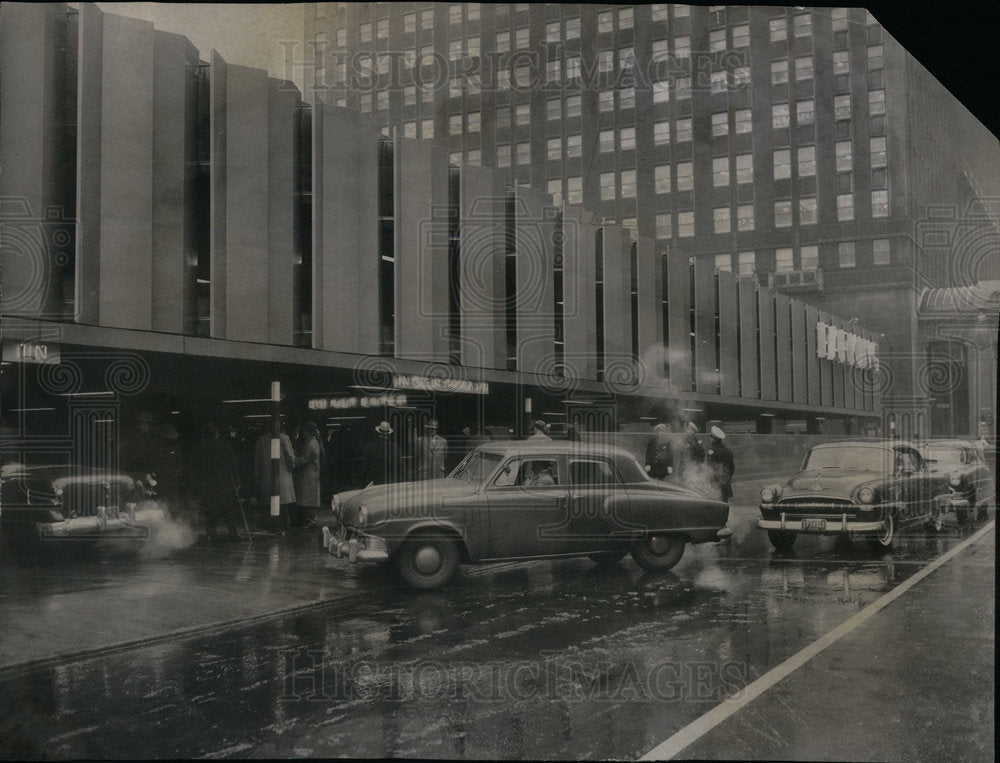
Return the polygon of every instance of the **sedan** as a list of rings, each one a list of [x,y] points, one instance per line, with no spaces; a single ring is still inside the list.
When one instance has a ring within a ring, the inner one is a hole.
[[[920,449],[932,475],[948,483],[950,494],[950,508],[955,511],[959,522],[966,525],[974,522],[982,508],[990,505],[995,501],[994,478],[975,443],[961,440],[936,440],[927,443]]]
[[[324,546],[331,554],[357,562],[393,562],[406,583],[426,589],[446,584],[461,563],[473,564],[493,561],[586,556],[599,564],[615,564],[628,553],[646,570],[668,570],[680,561],[686,544],[715,542],[726,535],[729,506],[685,487],[650,479],[633,455],[624,449],[576,442],[524,441],[486,444],[471,452],[445,479],[381,485],[334,496],[332,507],[336,522],[322,529]]]

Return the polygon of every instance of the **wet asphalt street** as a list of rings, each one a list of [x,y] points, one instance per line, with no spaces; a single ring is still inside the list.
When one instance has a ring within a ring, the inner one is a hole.
[[[404,589],[388,569],[351,566],[320,553],[311,534],[178,551],[150,559],[111,544],[75,559],[4,560],[0,569],[0,756],[97,758],[329,756],[456,758],[637,758],[649,752],[699,758],[930,760],[993,760],[995,552],[993,511],[973,529],[958,526],[951,514],[937,536],[916,528],[898,538],[892,552],[875,557],[866,544],[819,537],[800,538],[791,555],[776,554],[752,524],[757,509],[746,504],[733,508],[731,543],[688,547],[680,564],[668,573],[646,574],[629,559],[603,570],[583,559],[466,567],[447,589],[425,592]],[[739,703],[748,687],[967,540],[961,551],[837,641],[721,721],[668,750],[657,746],[727,700]]]

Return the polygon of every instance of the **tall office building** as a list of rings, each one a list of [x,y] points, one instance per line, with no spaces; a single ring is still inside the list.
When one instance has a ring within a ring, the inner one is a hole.
[[[680,5],[400,3],[321,3],[306,9],[305,38],[315,51],[316,75],[307,82],[307,96],[369,113],[387,131],[446,145],[453,163],[480,164],[506,171],[511,185],[529,184],[551,194],[555,202],[578,204],[655,240],[670,256],[711,258],[719,270],[750,275],[823,308],[855,316],[863,325],[882,325],[894,356],[894,392],[928,416],[939,402],[918,387],[933,349],[918,320],[929,289],[964,287],[999,279],[1000,145],[865,9]],[[957,432],[993,415],[990,390],[961,391],[962,425],[945,427]],[[966,382],[980,374],[962,342],[943,352],[964,368]],[[974,317],[986,307],[972,303],[965,312]],[[942,244],[941,234],[962,239]]]

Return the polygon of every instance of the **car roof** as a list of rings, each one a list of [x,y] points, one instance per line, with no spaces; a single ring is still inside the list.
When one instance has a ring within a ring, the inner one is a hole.
[[[937,446],[973,448],[977,448],[976,443],[970,440],[952,439],[936,439],[923,442],[920,447]]]
[[[897,448],[904,447],[918,449],[914,443],[903,440],[881,440],[877,441],[869,440],[843,440],[838,441],[823,443],[813,446],[813,449],[823,449],[833,447],[886,447]]]
[[[505,455],[516,453],[526,455],[560,454],[616,456],[634,458],[633,454],[628,450],[620,446],[575,441],[557,440],[539,440],[532,440],[496,441],[480,445],[477,450]]]

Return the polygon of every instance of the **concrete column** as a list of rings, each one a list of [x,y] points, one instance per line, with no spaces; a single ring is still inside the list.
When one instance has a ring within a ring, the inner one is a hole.
[[[714,264],[710,257],[695,257],[695,323],[696,347],[694,360],[697,392],[713,393],[717,391],[717,377],[715,371],[716,342],[715,325],[715,297]]]
[[[718,272],[720,328],[720,355],[721,395],[736,396],[740,395],[738,343],[738,317],[739,309],[736,280],[730,272]]]
[[[598,226],[593,223],[591,213],[579,206],[565,206],[563,212],[563,307],[564,363],[566,376],[585,379],[596,379],[595,341],[596,337],[596,297],[594,280],[595,264],[595,236]]]
[[[795,403],[807,403],[807,384],[806,373],[807,351],[806,329],[804,305],[797,300],[791,299],[789,304],[792,346],[791,350],[792,372],[792,396]],[[811,332],[815,338],[815,327]]]
[[[776,373],[778,400],[788,402],[792,401],[792,364],[790,344],[791,336],[791,328],[789,314],[789,298],[783,294],[777,292],[774,296],[775,311]]]
[[[623,371],[632,368],[632,330],[630,297],[631,277],[631,238],[628,229],[621,226],[606,224],[603,228],[603,281],[604,285],[603,298],[605,368],[605,379],[612,382],[624,379]]]
[[[638,309],[639,353],[640,361],[647,364],[646,377],[651,380],[659,378],[662,372],[661,355],[663,340],[663,282],[662,261],[654,238],[640,236],[637,241],[638,272]]]
[[[518,370],[529,373],[550,373],[554,365],[555,315],[553,276],[553,235],[555,231],[555,211],[551,206],[551,199],[546,193],[526,187],[518,187],[515,191],[515,219],[516,273],[517,346],[516,353]]]
[[[739,362],[741,369],[741,387],[739,393],[743,398],[757,399],[759,391],[757,375],[758,374],[757,331],[758,316],[757,305],[757,287],[752,277],[742,277],[737,280],[740,342]]]
[[[774,293],[764,288],[757,288],[757,298],[760,350],[758,359],[760,370],[760,398],[766,400],[775,400],[777,396],[776,360],[774,339],[775,335]]]
[[[296,111],[301,99],[298,91],[291,82],[270,78],[267,82],[267,156],[268,172],[267,195],[267,341],[273,344],[290,345],[294,344],[294,330],[299,310],[299,300],[295,288],[296,246],[297,238],[296,227],[298,223],[295,209],[298,174],[297,160]]]
[[[671,387],[676,391],[691,391],[693,361],[690,350],[690,333],[691,329],[690,310],[690,277],[688,256],[674,252],[668,255],[667,270],[667,287],[668,295],[670,379]]]

